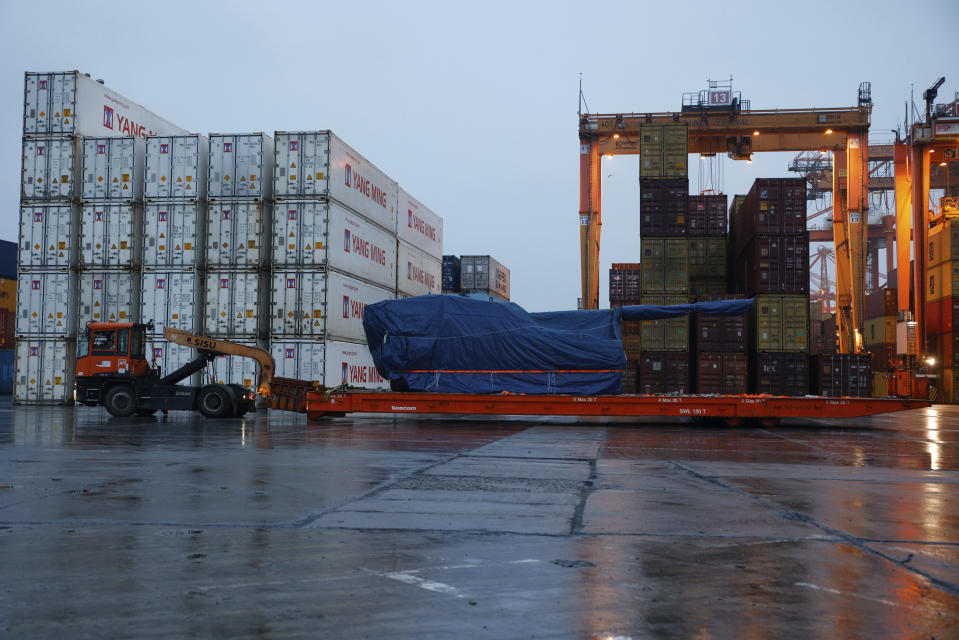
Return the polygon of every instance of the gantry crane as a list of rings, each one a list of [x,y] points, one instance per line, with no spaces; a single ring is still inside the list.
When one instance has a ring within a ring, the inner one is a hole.
[[[682,112],[595,114],[580,114],[579,128],[580,148],[580,228],[582,303],[584,309],[599,309],[599,252],[601,223],[601,156],[639,154],[640,126],[647,124],[687,123],[688,127],[688,152],[706,155],[725,153],[734,159],[749,159],[755,152],[821,150],[832,151],[836,169],[833,173],[833,232],[837,269],[837,321],[840,353],[851,353],[862,349],[862,340],[865,270],[865,236],[868,208],[866,181],[868,173],[868,134],[872,105],[869,82],[860,84],[857,107],[834,108],[752,110],[748,102],[737,98],[729,86],[711,82],[709,88],[683,104]]]

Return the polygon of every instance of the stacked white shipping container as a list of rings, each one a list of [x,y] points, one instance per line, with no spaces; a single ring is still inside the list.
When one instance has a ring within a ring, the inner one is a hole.
[[[398,265],[397,272],[397,292],[400,297],[407,297],[441,293],[443,220],[400,187],[398,193],[397,240]]]
[[[77,71],[53,73],[26,73],[25,78],[16,362],[14,400],[19,403],[61,403],[71,398],[77,332],[88,320],[133,319],[137,308],[137,283],[133,276],[137,229],[133,205],[138,199],[139,176],[135,146],[151,133],[182,133],[179,128]]]
[[[206,335],[224,338],[240,343],[268,349],[270,240],[273,182],[273,139],[263,133],[245,134],[210,134],[207,182],[208,207],[204,225],[206,267],[202,276],[203,306],[201,332]],[[229,356],[215,359],[213,368],[215,381],[235,383],[254,388],[258,373],[255,361],[247,358]]]
[[[148,336],[150,353],[154,365],[164,374],[172,372],[196,357],[194,349],[165,341],[162,334],[167,326],[196,333],[200,331],[203,286],[202,271],[204,256],[204,226],[207,213],[206,200],[209,142],[204,136],[186,135],[148,137],[146,141],[146,168],[144,174],[144,194],[145,200],[140,260],[142,265],[140,318],[144,322],[154,321],[154,331]],[[195,375],[189,382],[198,382]]]
[[[362,315],[366,305],[395,298],[396,272],[396,183],[328,130],[303,132],[275,132],[274,203],[273,207],[271,350],[279,376],[308,380],[332,387],[344,384],[368,388],[387,388],[389,384],[378,375],[365,343]]]

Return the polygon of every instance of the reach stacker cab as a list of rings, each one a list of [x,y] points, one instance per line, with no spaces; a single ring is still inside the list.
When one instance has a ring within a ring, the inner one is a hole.
[[[147,359],[147,332],[153,330],[153,324],[89,322],[79,341],[75,377],[75,402],[89,406],[104,406],[111,415],[122,417],[134,415],[149,416],[160,410],[198,410],[207,418],[222,418],[242,416],[254,408],[256,393],[238,384],[213,384],[194,386],[177,384],[203,368],[216,357],[229,354],[253,358],[261,364],[257,393],[269,396],[274,363],[269,353],[263,350],[222,340],[193,335],[188,332],[167,327],[163,335],[171,342],[195,348],[198,356],[178,369],[165,375]]]

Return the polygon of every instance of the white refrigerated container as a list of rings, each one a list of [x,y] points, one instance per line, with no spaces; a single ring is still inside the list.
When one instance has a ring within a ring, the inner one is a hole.
[[[153,368],[159,367],[161,376],[168,375],[198,357],[198,352],[191,347],[169,342],[160,335],[147,335],[147,356]],[[178,384],[198,384],[199,374],[194,374]]]
[[[289,201],[276,203],[273,208],[273,243],[272,260],[275,267],[328,267],[389,289],[395,288],[396,260],[396,237],[335,201],[317,200],[313,201]]]
[[[72,138],[32,138],[23,140],[22,155],[21,200],[73,200],[77,195],[77,190],[75,186],[79,179],[78,139]]]
[[[202,327],[204,334],[227,337],[256,338],[266,333],[269,317],[268,309],[269,299],[269,281],[263,282],[259,273],[255,271],[217,271],[211,270],[206,273],[204,288],[204,314]]]
[[[422,204],[401,188],[398,188],[397,230],[397,237],[408,244],[437,259],[442,259],[443,251],[443,219]]]
[[[20,230],[18,264],[21,269],[68,269],[76,264],[78,257],[76,230],[78,222],[78,208],[68,203],[59,204],[49,203],[33,203],[21,205],[20,212]]]
[[[205,247],[207,265],[211,268],[254,268],[267,265],[269,255],[270,243],[269,233],[270,225],[269,211],[265,210],[263,202],[251,200],[232,200],[210,203],[206,214]]]
[[[142,322],[154,321],[157,332],[161,334],[165,326],[192,332],[198,331],[199,327],[202,281],[194,271],[181,271],[165,270],[163,271],[143,271],[141,278],[141,294],[140,317]]]
[[[206,199],[207,173],[209,166],[209,141],[205,136],[193,135],[148,137],[146,141],[146,158],[144,176],[144,198],[148,200],[166,200],[171,199],[197,201]]]
[[[145,142],[141,139],[130,137],[99,137],[83,139],[81,145],[81,178],[80,197],[82,201],[111,200],[122,202],[141,202],[143,192],[143,177]]]
[[[365,333],[362,323],[363,311],[367,305],[396,297],[392,290],[378,287],[334,271],[286,270],[275,270],[272,275],[272,290],[270,332],[273,337],[287,337],[336,338],[365,342]]]
[[[253,198],[263,200],[272,199],[273,179],[273,139],[263,133],[239,134],[215,134],[209,136],[209,160],[207,197],[211,199],[232,198]]]
[[[306,131],[302,132],[275,132],[274,196],[279,199],[298,199],[306,197],[328,197],[336,200],[391,232],[395,232],[396,226],[397,183],[390,178],[330,131]]]
[[[101,271],[81,271],[78,277],[79,287],[78,328],[82,330],[88,321],[97,322],[129,322],[136,321],[139,310],[139,296],[140,282],[131,271]]]
[[[62,338],[33,338],[19,337],[16,344],[14,383],[14,402],[18,404],[60,404],[71,401],[75,367],[76,349],[75,341]]]
[[[277,376],[314,382],[330,388],[342,385],[372,389],[389,389],[389,382],[381,377],[376,370],[373,360],[366,345],[362,344],[342,341],[321,341],[297,339],[275,339],[271,342],[270,350],[275,362]]]
[[[147,269],[191,269],[202,263],[202,242],[198,242],[198,224],[205,204],[186,201],[168,202],[146,204],[144,208],[142,264]]]
[[[206,384],[210,383],[227,384],[238,384],[255,391],[259,373],[259,366],[256,360],[246,357],[227,355],[218,357],[213,360],[212,366],[208,366],[201,374],[201,383]],[[268,350],[267,342],[261,340],[249,339],[234,339],[230,341],[246,346]]]
[[[442,260],[433,257],[399,240],[397,255],[397,291],[408,296],[415,296],[441,293]]]
[[[164,134],[168,135],[189,133],[79,71],[61,72],[26,72],[25,77],[23,134],[27,135],[44,134],[75,134],[88,137],[129,136],[144,138],[148,135]]]
[[[132,268],[135,249],[135,240],[134,231],[137,218],[134,205],[117,203],[100,202],[83,204],[81,212],[80,239],[80,266],[87,269],[120,268]]]
[[[17,335],[64,337],[72,336],[76,330],[78,285],[76,272],[53,272],[21,271],[18,275],[17,314]]]

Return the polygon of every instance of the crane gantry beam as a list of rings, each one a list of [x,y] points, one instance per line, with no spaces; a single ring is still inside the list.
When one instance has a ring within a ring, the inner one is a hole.
[[[868,132],[871,114],[871,101],[863,101],[861,94],[859,107],[752,110],[697,110],[656,113],[581,114],[579,122],[580,154],[580,198],[582,309],[598,309],[600,231],[601,227],[600,162],[603,155],[639,154],[640,128],[644,125],[684,123],[688,126],[688,152],[707,155],[724,153],[736,159],[746,159],[756,152],[780,151],[829,150],[848,168],[848,175],[834,181],[833,190],[842,192],[843,207],[836,207],[833,224],[837,271],[842,270],[839,315],[840,349],[848,354],[861,346],[863,292],[865,284],[864,248],[868,201],[865,184],[868,174]],[[834,202],[839,201],[839,193],[834,193]]]

